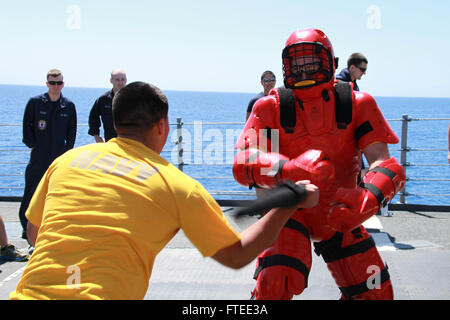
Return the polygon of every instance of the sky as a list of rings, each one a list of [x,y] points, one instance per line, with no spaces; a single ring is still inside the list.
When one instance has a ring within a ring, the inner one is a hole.
[[[111,69],[122,68],[127,72],[128,80],[149,82],[164,90],[238,92],[255,93],[261,91],[260,76],[264,70],[272,70],[277,76],[277,85],[282,85],[281,52],[289,35],[297,29],[318,28],[325,32],[333,44],[335,55],[340,58],[339,72],[345,66],[348,56],[354,52],[362,52],[369,60],[367,73],[358,83],[361,90],[377,96],[426,97],[450,97],[450,64],[447,59],[450,51],[450,1],[444,0],[421,1],[415,0],[358,1],[244,0],[149,1],[139,0],[120,1],[116,0],[34,0],[12,1],[0,0],[0,84],[44,85],[46,72],[53,67],[63,71],[66,86],[108,88]]]

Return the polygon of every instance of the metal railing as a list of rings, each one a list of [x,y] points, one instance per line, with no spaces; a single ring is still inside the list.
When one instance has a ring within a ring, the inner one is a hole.
[[[450,120],[450,118],[412,118],[405,114],[401,118],[401,138],[400,142],[401,146],[400,153],[400,164],[404,167],[407,174],[406,182],[405,186],[399,195],[401,205],[402,204],[406,203],[406,197],[414,195],[417,196],[435,196],[450,197],[450,194],[443,193],[437,194],[411,194],[407,192],[408,182],[411,181],[419,181],[448,182],[450,181],[450,179],[438,178],[433,179],[427,178],[413,178],[408,176],[408,168],[413,167],[448,167],[448,164],[431,164],[429,163],[415,164],[408,162],[408,153],[411,152],[423,151],[430,152],[441,151],[448,152],[448,149],[426,148],[412,148],[408,146],[408,126],[409,122],[414,121],[446,121]]]
[[[200,180],[204,183],[210,181],[215,181],[214,188],[207,188],[210,193],[214,196],[231,196],[234,200],[238,197],[255,197],[254,191],[239,189],[232,176],[232,160],[235,154],[234,143],[228,143],[225,149],[219,149],[223,156],[225,153],[227,161],[218,161],[211,163],[204,161],[203,156],[204,152],[212,152],[204,149],[202,145],[191,141],[186,141],[186,136],[190,131],[186,128],[193,126],[198,125],[198,122],[184,123],[182,118],[177,118],[177,122],[169,125],[176,129],[172,132],[171,139],[168,143],[163,151],[163,156],[175,165],[181,170],[184,171],[195,179]],[[446,184],[450,179],[440,177],[436,178],[414,176],[410,176],[412,167],[449,167],[448,163],[412,163],[409,161],[410,153],[419,152],[448,152],[447,148],[413,148],[408,145],[409,129],[409,124],[414,121],[449,121],[450,118],[412,118],[407,115],[403,115],[401,119],[387,119],[388,122],[401,122],[401,126],[400,149],[394,149],[398,146],[392,146],[392,151],[400,153],[400,163],[405,168],[407,175],[405,188],[398,195],[400,204],[405,204],[407,201],[407,197],[415,196],[432,197],[450,197],[449,193],[450,189],[444,189],[442,193],[430,193],[426,194],[412,193],[408,192],[410,182],[429,182]],[[0,166],[5,166],[20,165],[24,167],[27,163],[21,162],[2,161],[2,153],[12,153],[29,152],[28,148],[8,148],[0,147]],[[201,126],[210,126],[216,129],[221,126],[227,129],[236,127],[234,133],[240,132],[245,122],[201,122]],[[23,184],[14,186],[0,186],[0,199],[4,190],[18,190],[23,189]],[[23,173],[16,173],[9,171],[6,173],[0,173],[0,177],[11,177],[11,178],[23,176]],[[228,182],[232,190],[216,190],[217,185]],[[186,169],[196,167],[207,171],[190,173]],[[0,127],[21,127],[21,124],[0,124]],[[208,167],[223,168],[220,170],[212,174]],[[85,124],[79,124],[79,126],[88,126]],[[186,156],[187,152],[189,156],[189,162]],[[195,162],[196,158],[201,160]],[[194,156],[194,161],[190,160]],[[188,144],[189,148],[185,148]],[[238,138],[234,136],[231,138]]]

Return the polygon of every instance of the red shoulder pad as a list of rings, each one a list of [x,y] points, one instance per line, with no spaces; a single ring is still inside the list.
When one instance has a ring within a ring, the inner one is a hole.
[[[355,132],[358,148],[362,150],[369,145],[378,142],[383,142],[389,144],[397,144],[399,141],[398,137],[389,125],[381,112],[372,96],[363,92],[355,92],[356,116],[356,123]]]
[[[254,147],[260,150],[265,151],[271,150],[270,141],[268,141],[267,136],[263,131],[269,129],[278,129],[275,126],[275,121],[276,115],[280,112],[277,112],[277,103],[276,98],[272,95],[268,95],[257,100],[253,107],[252,111],[236,144],[235,149],[246,149],[250,147]]]

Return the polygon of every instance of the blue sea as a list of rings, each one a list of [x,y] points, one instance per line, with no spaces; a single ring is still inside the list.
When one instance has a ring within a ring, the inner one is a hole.
[[[178,159],[176,119],[181,117],[183,138],[183,172],[199,180],[216,199],[247,199],[252,197],[244,194],[249,192],[248,188],[240,186],[233,180],[231,168],[234,155],[233,148],[244,122],[248,101],[257,93],[191,92],[185,91],[165,91],[169,101],[169,119],[171,126],[168,142],[161,155],[177,166]],[[422,119],[408,122],[407,146],[413,150],[407,154],[407,162],[411,164],[407,169],[407,176],[412,180],[407,183],[406,191],[411,195],[406,198],[408,204],[450,205],[450,170],[447,159],[447,131],[449,120],[427,120],[438,118],[450,118],[450,98],[440,98],[375,97],[378,105],[394,131],[401,137],[401,117],[405,114],[414,119]],[[24,184],[24,173],[30,150],[22,143],[22,123],[24,108],[29,98],[47,91],[46,87],[34,86],[0,85],[0,196],[22,196]],[[88,116],[92,105],[98,96],[105,92],[109,88],[75,88],[65,87],[62,93],[76,104],[78,120],[76,147],[94,142],[93,137],[88,135]],[[390,153],[400,161],[400,144],[390,146]],[[235,192],[232,196],[221,194],[228,191]],[[398,196],[393,200],[394,204],[399,200]]]

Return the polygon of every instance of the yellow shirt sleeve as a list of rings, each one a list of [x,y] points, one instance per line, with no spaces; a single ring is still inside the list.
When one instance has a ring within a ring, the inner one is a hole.
[[[211,256],[221,249],[233,244],[240,240],[239,234],[233,230],[224,216],[218,204],[204,188],[200,183],[196,183],[192,191],[182,204],[180,210],[180,219],[181,227],[185,234],[201,253],[205,257]]]

